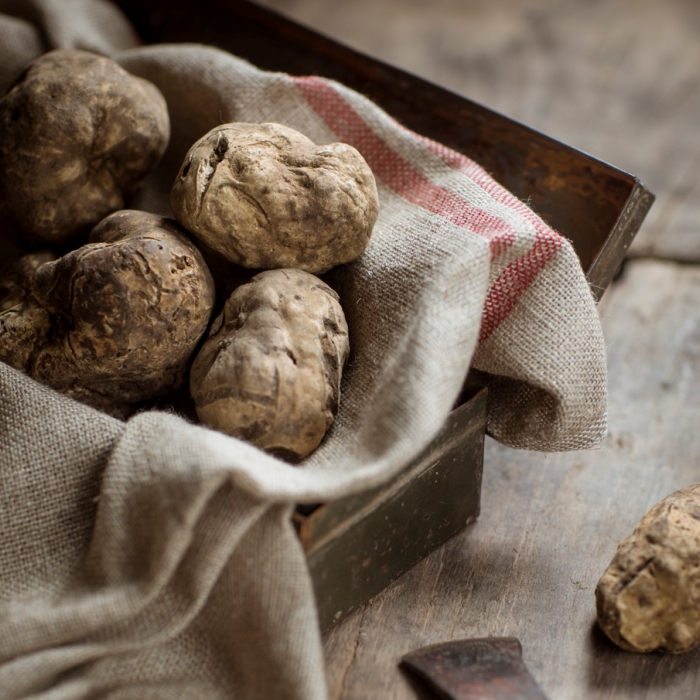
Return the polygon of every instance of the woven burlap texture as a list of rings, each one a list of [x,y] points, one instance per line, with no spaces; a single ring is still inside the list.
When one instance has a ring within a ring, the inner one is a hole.
[[[337,420],[321,447],[299,467],[292,467],[248,445],[163,412],[144,412],[123,423],[59,395],[0,363],[0,697],[50,700],[319,699],[326,697],[321,644],[306,561],[290,522],[292,504],[321,502],[377,485],[401,468],[431,440],[450,411],[472,360],[491,382],[490,431],[506,444],[545,450],[571,449],[596,445],[605,431],[606,385],[604,345],[594,303],[572,248],[465,157],[403,129],[367,100],[340,85],[325,80],[266,73],[222,51],[197,45],[140,47],[128,23],[112,6],[99,0],[0,1],[0,83],[9,86],[27,62],[49,48],[83,48],[111,55],[130,71],[155,82],[167,98],[173,124],[171,145],[159,170],[148,179],[134,206],[168,214],[168,191],[188,146],[214,126],[227,121],[277,121],[298,129],[318,143],[348,140],[361,150],[379,178],[381,213],[370,247],[360,259],[328,275],[347,312],[352,349]]]

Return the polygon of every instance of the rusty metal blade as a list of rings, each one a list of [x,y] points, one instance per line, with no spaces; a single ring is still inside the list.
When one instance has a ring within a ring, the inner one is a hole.
[[[404,656],[400,664],[426,682],[445,700],[548,700],[522,661],[522,647],[516,638],[483,638],[448,642],[422,648]]]

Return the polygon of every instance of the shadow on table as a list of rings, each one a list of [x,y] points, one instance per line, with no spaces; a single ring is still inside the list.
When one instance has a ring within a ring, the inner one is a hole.
[[[700,669],[700,648],[681,654],[649,653],[645,654],[630,652],[620,649],[608,639],[595,622],[591,628],[589,640],[590,648],[588,683],[590,687],[599,690],[615,688],[661,688],[668,689],[672,686],[689,680],[691,686],[696,687],[698,683],[698,669]]]

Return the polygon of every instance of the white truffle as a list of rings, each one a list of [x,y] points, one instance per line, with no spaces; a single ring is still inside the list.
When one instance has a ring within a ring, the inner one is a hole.
[[[13,87],[0,101],[0,220],[6,228],[16,230],[31,242],[64,243],[86,233],[105,216],[123,207],[127,198],[134,193],[143,178],[157,165],[168,143],[170,128],[167,106],[161,92],[151,83],[128,73],[112,60],[85,51],[68,49],[49,52],[32,63]]]
[[[598,623],[609,638],[624,649],[641,652],[661,651],[676,653],[687,651],[700,644],[700,483],[683,489],[665,498],[645,514],[631,536],[621,542],[613,559],[597,585],[596,592]]]
[[[355,148],[341,143],[318,146],[302,134],[286,126],[272,123],[259,124],[233,123],[214,128],[190,149],[172,189],[171,206],[179,223],[229,260],[245,267],[257,269],[296,268],[317,274],[354,259],[367,247],[379,210],[376,184],[370,168]]]
[[[175,222],[146,212],[124,210],[112,214],[92,230],[90,242],[56,260],[39,266],[31,277],[29,298],[0,315],[0,359],[43,383],[95,407],[117,415],[127,415],[138,403],[174,390],[185,384],[188,364],[210,320],[214,304],[214,283],[200,253]]]
[[[247,441],[286,459],[299,460],[316,448],[333,421],[339,405],[341,372],[349,351],[347,325],[336,293],[314,275],[295,269],[282,269],[261,273],[232,293],[192,366],[190,386],[200,420],[208,426]]]

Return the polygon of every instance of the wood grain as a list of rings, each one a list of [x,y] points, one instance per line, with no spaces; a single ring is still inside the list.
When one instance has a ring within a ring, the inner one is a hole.
[[[396,667],[402,654],[419,646],[462,637],[513,635],[522,640],[526,665],[552,700],[611,700],[694,699],[700,697],[700,649],[680,656],[636,655],[616,649],[595,627],[594,587],[618,545],[649,507],[675,489],[700,480],[700,404],[696,397],[700,381],[700,268],[657,260],[700,261],[700,4],[694,0],[617,0],[433,0],[430,4],[413,0],[335,0],[267,0],[263,3],[357,48],[452,89],[639,176],[659,197],[629,254],[656,258],[631,261],[601,305],[609,351],[610,433],[600,450],[550,456],[510,450],[488,440],[485,458],[482,511],[479,521],[434,553],[331,632],[324,641],[331,699],[339,700],[424,698]]]

